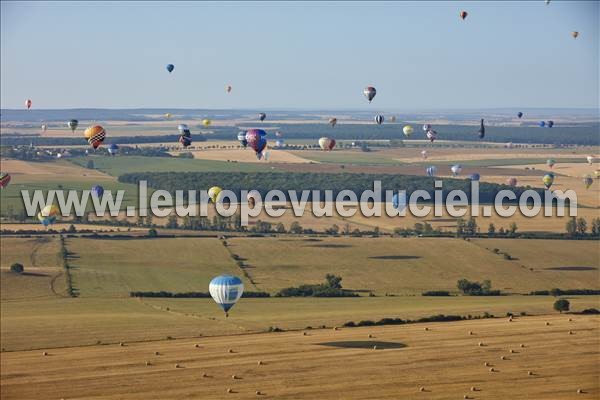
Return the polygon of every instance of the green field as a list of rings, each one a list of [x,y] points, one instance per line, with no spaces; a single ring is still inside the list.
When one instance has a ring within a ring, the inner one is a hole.
[[[525,292],[536,289],[564,288],[598,288],[597,270],[547,270],[562,265],[598,268],[596,241],[493,240],[474,240],[410,238],[406,239],[382,238],[230,238],[227,249],[219,240],[210,238],[110,239],[66,238],[74,285],[81,297],[64,298],[64,286],[53,290],[48,281],[60,271],[58,239],[6,238],[2,240],[2,270],[1,334],[2,348],[9,350],[95,344],[100,342],[159,340],[168,337],[189,337],[262,331],[272,326],[288,329],[339,325],[345,322],[386,317],[413,318],[441,313],[479,315],[486,311],[498,315],[508,312],[551,313],[554,299],[550,296],[448,297],[423,297],[418,295],[421,290],[445,289],[455,290],[456,280],[463,277],[476,280],[491,279],[494,287],[510,292]],[[210,278],[221,273],[243,274],[230,256],[229,251],[245,259],[247,273],[256,281],[256,289],[244,278],[247,290],[275,290],[288,286],[322,281],[325,274],[330,272],[342,275],[345,288],[375,291],[378,297],[341,298],[287,298],[241,299],[227,320],[211,299],[137,299],[128,297],[129,291],[207,291]],[[598,306],[599,296],[574,296],[569,298],[574,310]],[[27,271],[41,271],[49,276],[28,275],[17,276],[5,270],[9,264],[18,261],[23,262]],[[511,253],[518,260],[508,261],[489,250],[495,247]]]
[[[303,158],[323,163],[355,164],[364,165],[402,165],[401,162],[392,158],[389,153],[380,153],[377,151],[365,152],[361,152],[354,150],[356,151],[335,151],[331,152],[317,151],[292,151],[290,152]]]
[[[435,161],[425,162],[427,161],[416,163],[420,165],[429,165],[433,164],[438,165],[452,165],[459,164],[465,167],[488,167],[507,166],[520,165],[541,164],[545,164],[548,158],[501,158],[497,159],[493,158],[492,159],[462,160],[458,159],[450,161]],[[581,157],[574,157],[572,158],[560,158],[556,161],[559,163],[586,163],[586,160]]]
[[[68,160],[78,165],[85,167],[90,160],[94,161],[94,168],[114,176],[119,176],[126,173],[145,172],[256,172],[270,170],[268,166],[264,164],[254,163],[236,163],[232,162],[164,157],[123,156],[113,157],[87,156],[89,157],[75,157]]]

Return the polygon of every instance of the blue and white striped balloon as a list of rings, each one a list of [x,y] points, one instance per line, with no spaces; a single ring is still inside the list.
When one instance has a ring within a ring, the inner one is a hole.
[[[239,300],[243,293],[244,286],[240,278],[229,275],[221,275],[213,278],[209,285],[209,292],[216,303],[225,311],[226,315],[229,309]]]

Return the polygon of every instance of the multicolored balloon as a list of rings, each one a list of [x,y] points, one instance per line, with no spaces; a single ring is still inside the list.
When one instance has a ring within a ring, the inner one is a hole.
[[[572,33],[571,31],[571,36],[575,39],[579,36],[579,32],[577,31],[573,31]]]
[[[261,122],[265,120],[266,118],[266,113],[259,113],[258,117]]]
[[[553,159],[548,159],[546,162],[547,166],[551,168],[553,168],[553,167],[556,163],[557,162]]]
[[[25,106],[26,106],[28,110],[30,109],[32,105],[32,101],[31,99],[27,99],[25,102]]]
[[[260,129],[251,129],[246,132],[246,140],[248,145],[255,151],[256,155],[259,160],[263,157],[263,151],[267,144],[266,134],[267,134],[264,130]]]
[[[588,164],[591,165],[593,164],[594,160],[594,156],[590,156],[592,155],[586,157],[586,159]]]
[[[379,114],[377,115],[376,115],[374,119],[377,124],[380,125],[384,122],[384,116]]]
[[[211,280],[209,287],[209,292],[216,303],[222,308],[225,313],[226,317],[228,317],[228,312],[242,296],[244,289],[244,285],[239,277],[228,275],[220,275]]]
[[[329,123],[332,127],[336,127],[335,126],[337,123],[338,122],[337,118],[330,118],[328,122],[329,122]]]
[[[41,126],[42,132],[46,133],[44,132],[46,132],[48,127],[47,124],[42,124]]]
[[[40,222],[47,228],[50,224],[56,223],[55,222],[60,213],[59,208],[54,204],[45,206],[38,214],[37,217]]]
[[[74,133],[78,126],[78,120],[74,119],[72,119],[67,122],[68,127],[72,130],[72,133]]]
[[[364,90],[363,88],[363,95],[368,99],[369,103],[371,102],[376,95],[377,92],[375,88],[371,86],[367,86]]]
[[[423,159],[427,159],[428,157],[428,152],[426,150],[422,150],[421,152],[421,156]]]
[[[212,187],[208,190],[208,195],[210,199],[213,203],[218,203],[216,202],[220,200],[219,197],[220,193],[221,195],[222,189],[223,188],[216,186]]]
[[[426,168],[426,175],[430,177],[434,177],[437,173],[437,167],[435,166],[430,166]]]
[[[0,173],[0,187],[3,188],[7,187],[9,183],[11,180],[11,176],[7,173]]]
[[[459,15],[462,20],[465,20],[468,15],[468,12],[463,10],[464,11],[461,11]]]
[[[405,136],[410,137],[412,134],[414,130],[412,126],[408,125],[407,125],[403,127],[403,132]]]
[[[336,145],[336,143],[335,139],[327,137],[321,137],[318,141],[319,146],[320,146],[323,151],[331,151]]]
[[[474,173],[469,175],[469,179],[472,181],[479,181],[480,179],[480,174],[478,173]]]
[[[87,128],[84,132],[84,136],[88,141],[89,144],[95,149],[96,149],[102,144],[106,137],[106,133],[103,127],[99,125],[95,125]]]
[[[397,118],[395,117],[397,116],[391,116],[390,118],[390,122],[395,123]]]
[[[592,179],[591,175],[587,175],[583,178],[583,182],[587,190],[593,183],[593,177]]]
[[[426,132],[426,137],[433,143],[438,137],[437,133],[435,130],[431,129]]]

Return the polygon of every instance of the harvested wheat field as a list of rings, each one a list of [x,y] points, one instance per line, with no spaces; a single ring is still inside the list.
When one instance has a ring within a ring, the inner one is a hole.
[[[600,355],[599,328],[600,317],[595,316],[556,315],[516,318],[511,322],[504,318],[395,326],[310,330],[305,335],[299,331],[98,346],[48,349],[46,355],[40,350],[2,353],[1,395],[3,399],[121,399],[225,399],[273,398],[278,399],[465,399],[595,399],[600,395],[597,359]]]

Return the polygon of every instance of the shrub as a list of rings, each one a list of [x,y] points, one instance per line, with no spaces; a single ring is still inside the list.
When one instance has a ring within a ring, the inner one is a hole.
[[[553,308],[561,313],[564,311],[569,311],[570,306],[570,302],[568,300],[564,299],[559,299],[554,302]]]
[[[427,291],[422,293],[422,296],[450,296],[450,295],[449,291]]]
[[[10,266],[10,271],[18,274],[22,274],[24,271],[24,266],[21,264],[19,263],[15,263]]]
[[[152,228],[148,230],[147,236],[150,237],[157,237],[158,234],[156,229]]]
[[[600,310],[594,308],[591,308],[587,309],[583,309],[585,310],[581,311],[581,314],[588,315],[593,315],[600,314]]]

